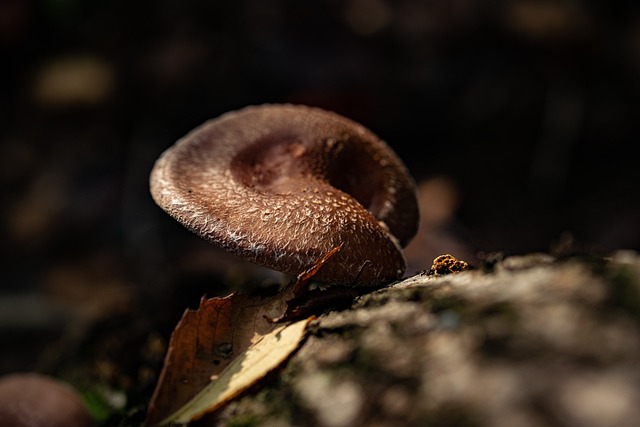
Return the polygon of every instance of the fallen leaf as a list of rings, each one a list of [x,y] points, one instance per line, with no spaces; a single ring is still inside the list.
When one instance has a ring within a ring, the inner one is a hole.
[[[152,398],[147,415],[147,425],[188,422],[220,407],[249,387],[281,364],[297,347],[309,321],[308,312],[328,307],[335,302],[335,298],[323,298],[316,292],[309,292],[308,286],[313,277],[329,258],[341,249],[341,244],[316,260],[310,268],[298,275],[296,282],[292,283],[276,294],[268,297],[252,294],[233,293],[223,298],[202,299],[197,310],[187,310],[173,332],[162,372]],[[287,326],[282,322],[303,317],[308,318]],[[322,304],[309,304],[314,299],[322,300]],[[337,296],[344,298],[340,291]]]
[[[197,395],[177,411],[162,421],[159,425],[165,425],[173,423],[182,424],[198,419],[204,415],[217,409],[256,383],[267,374],[283,363],[298,346],[305,334],[306,328],[311,318],[288,325],[280,325],[240,355],[220,374],[218,378],[207,386]]]
[[[280,315],[286,308],[286,301],[291,298],[291,292],[282,292],[266,298],[256,295],[233,293],[223,298],[201,299],[199,307],[195,310],[187,309],[173,332],[162,372],[151,400],[147,416],[147,425],[155,425],[179,409],[210,384],[211,379],[221,375],[230,364],[250,347],[271,332],[282,327],[267,320]]]

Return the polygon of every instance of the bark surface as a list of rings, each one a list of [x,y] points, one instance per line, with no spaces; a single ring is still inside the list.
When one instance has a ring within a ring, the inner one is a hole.
[[[507,258],[486,268],[443,276],[418,275],[357,299],[351,308],[322,315],[313,324],[309,338],[283,368],[270,376],[262,385],[198,425],[314,426],[341,427],[361,425],[374,426],[633,426],[640,416],[640,257],[634,252],[619,252],[609,257],[571,257],[559,260],[543,254]]]

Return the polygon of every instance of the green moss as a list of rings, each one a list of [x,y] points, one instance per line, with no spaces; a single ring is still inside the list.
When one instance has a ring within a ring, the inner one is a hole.
[[[609,276],[612,286],[610,300],[612,305],[621,309],[635,317],[640,319],[640,278],[631,266],[621,265],[610,269]]]
[[[503,319],[510,322],[516,321],[518,317],[516,309],[512,303],[504,301],[492,303],[481,308],[476,315],[480,319],[486,318],[493,319],[498,318]]]
[[[102,422],[106,420],[114,413],[114,409],[107,401],[102,394],[97,392],[91,391],[81,392],[81,396],[92,418],[98,422]]]
[[[249,427],[256,426],[261,424],[262,419],[256,415],[252,414],[243,414],[238,416],[227,421],[226,425],[229,427]]]
[[[426,301],[425,302],[430,311],[434,313],[437,313],[445,311],[453,311],[459,314],[462,314],[468,306],[467,302],[459,296],[455,295],[445,295],[441,296],[436,296],[433,298]]]

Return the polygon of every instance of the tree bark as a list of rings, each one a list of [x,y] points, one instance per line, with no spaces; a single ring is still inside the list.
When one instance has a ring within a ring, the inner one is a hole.
[[[364,426],[634,426],[640,419],[640,256],[632,252],[619,252],[610,257],[581,256],[557,259],[541,254],[507,258],[483,269],[442,276],[418,275],[357,299],[350,309],[326,313],[313,322],[308,339],[282,369],[271,374],[260,386],[197,425],[323,426],[330,427]]]

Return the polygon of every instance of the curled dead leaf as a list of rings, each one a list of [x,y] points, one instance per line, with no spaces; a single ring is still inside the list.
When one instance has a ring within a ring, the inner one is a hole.
[[[254,360],[253,352],[247,353],[249,349],[265,340],[272,333],[282,333],[287,325],[270,323],[267,318],[276,317],[286,309],[286,301],[291,298],[291,292],[285,291],[269,297],[235,293],[223,298],[202,299],[197,310],[187,309],[172,335],[164,366],[150,404],[147,416],[147,425],[157,425],[182,408],[196,396],[214,384],[218,384],[213,392],[207,391],[206,396],[213,399],[208,407],[200,400],[187,413],[192,415],[200,409],[199,416],[217,408],[241,392],[243,387],[231,389],[219,389],[220,385],[230,379],[225,376],[232,375],[234,379],[233,384],[243,384],[252,385],[261,378],[254,378],[250,382],[243,376],[248,368],[254,376],[255,369],[247,364]],[[286,355],[279,353],[279,357],[274,357],[272,366],[262,366],[263,375],[274,369],[286,359]],[[288,354],[297,348],[298,342],[285,348],[291,348]],[[215,394],[223,396],[222,401],[211,397]],[[307,320],[295,325],[306,325]],[[258,354],[266,350],[258,348]],[[236,375],[241,375],[241,380],[237,379]]]
[[[340,302],[351,301],[358,294],[349,288],[336,288],[329,291],[309,291],[308,286],[313,277],[329,258],[341,249],[341,244],[319,258],[310,268],[299,275],[296,282],[274,295],[266,297],[255,294],[233,293],[223,298],[202,299],[197,310],[186,310],[172,335],[164,366],[152,398],[147,415],[147,425],[165,425],[171,423],[186,423],[220,408],[280,365],[296,349],[303,338],[312,313]],[[291,324],[283,322],[306,318]]]
[[[266,375],[281,365],[298,346],[305,335],[307,326],[311,318],[288,325],[280,325],[233,360],[227,368],[212,382],[177,411],[161,421],[159,425],[178,424],[184,424],[200,418],[204,415],[222,407],[232,399],[255,384]]]

